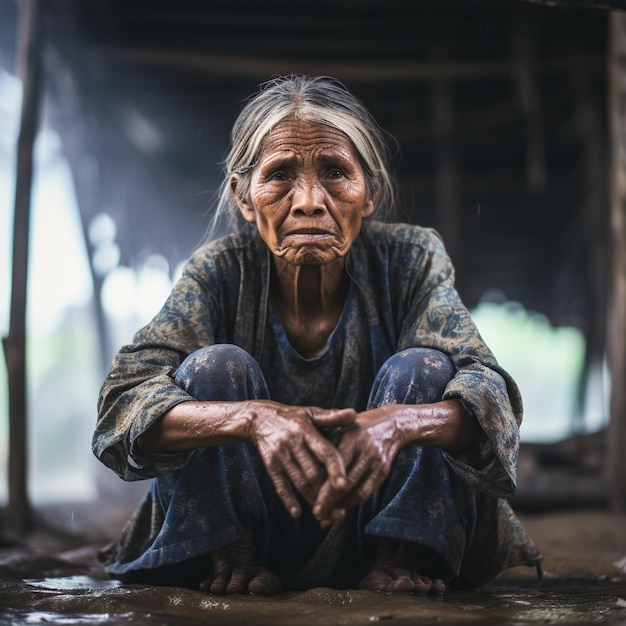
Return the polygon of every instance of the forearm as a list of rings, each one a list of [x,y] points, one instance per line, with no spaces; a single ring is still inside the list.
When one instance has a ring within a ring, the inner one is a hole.
[[[180,403],[171,409],[136,440],[140,451],[145,452],[172,453],[185,451],[198,448],[230,444],[248,440],[250,423],[253,418],[252,402],[209,402],[190,401]]]
[[[428,447],[437,447],[452,452],[465,450],[471,448],[484,440],[485,435],[476,418],[467,412],[460,401],[456,399],[452,399],[430,404],[414,405],[392,405],[382,408],[393,412],[396,432],[402,433],[402,447],[412,444],[416,444]]]

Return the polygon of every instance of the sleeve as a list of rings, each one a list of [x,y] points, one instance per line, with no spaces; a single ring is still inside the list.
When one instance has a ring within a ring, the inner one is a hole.
[[[406,280],[406,313],[400,325],[399,338],[399,349],[418,346],[434,348],[447,354],[455,367],[456,374],[446,387],[443,399],[458,398],[468,412],[476,417],[486,435],[486,440],[477,448],[453,454],[446,452],[446,457],[454,472],[470,485],[487,494],[503,498],[514,495],[516,488],[516,471],[519,446],[519,430],[523,412],[522,401],[517,385],[508,373],[500,366],[480,335],[468,311],[462,302],[454,286],[454,269],[439,237],[433,230],[427,230],[424,235],[427,241],[404,267],[412,267]]]
[[[209,288],[186,271],[155,318],[135,335],[132,343],[121,348],[115,357],[110,371],[101,388],[98,400],[98,418],[91,446],[96,457],[126,481],[148,478],[183,467],[194,452],[164,454],[143,454],[137,449],[136,440],[164,414],[179,403],[194,399],[174,382],[175,372],[187,355],[203,346],[213,344],[217,309]]]

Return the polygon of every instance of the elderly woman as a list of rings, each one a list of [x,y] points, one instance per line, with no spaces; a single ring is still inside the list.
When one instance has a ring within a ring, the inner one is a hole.
[[[195,252],[159,314],[118,353],[101,391],[93,451],[124,480],[153,479],[146,497],[106,556],[109,574],[122,580],[194,586],[212,593],[268,593],[319,586],[352,587],[386,591],[443,592],[447,587],[480,585],[514,564],[538,565],[541,557],[504,499],[514,493],[522,405],[517,387],[486,347],[453,286],[454,272],[437,232],[406,224],[386,224],[377,217],[394,206],[393,184],[383,135],[368,111],[339,81],[324,77],[289,76],[270,81],[248,101],[235,124],[216,220],[230,214],[234,233],[206,243]]]

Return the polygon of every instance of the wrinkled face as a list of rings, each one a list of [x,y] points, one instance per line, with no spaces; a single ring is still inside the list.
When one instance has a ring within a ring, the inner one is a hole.
[[[245,220],[256,224],[262,237],[275,256],[294,265],[323,265],[345,256],[360,231],[362,219],[373,212],[373,201],[368,192],[363,171],[351,142],[343,133],[327,125],[289,118],[276,126],[265,139],[262,154],[251,175],[250,187],[248,197],[238,199],[239,208]],[[231,187],[236,196],[237,177],[231,179]]]

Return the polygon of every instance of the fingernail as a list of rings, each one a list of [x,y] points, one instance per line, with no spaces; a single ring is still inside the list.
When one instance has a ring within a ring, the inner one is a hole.
[[[336,488],[343,489],[346,485],[346,481],[344,477],[340,476],[335,479],[335,484]]]
[[[317,517],[319,516],[322,510],[322,509],[321,505],[317,505],[313,508],[313,512],[312,510],[314,516]]]
[[[298,507],[294,506],[292,506],[289,510],[290,515],[294,518],[298,518],[300,515],[300,511]]]

